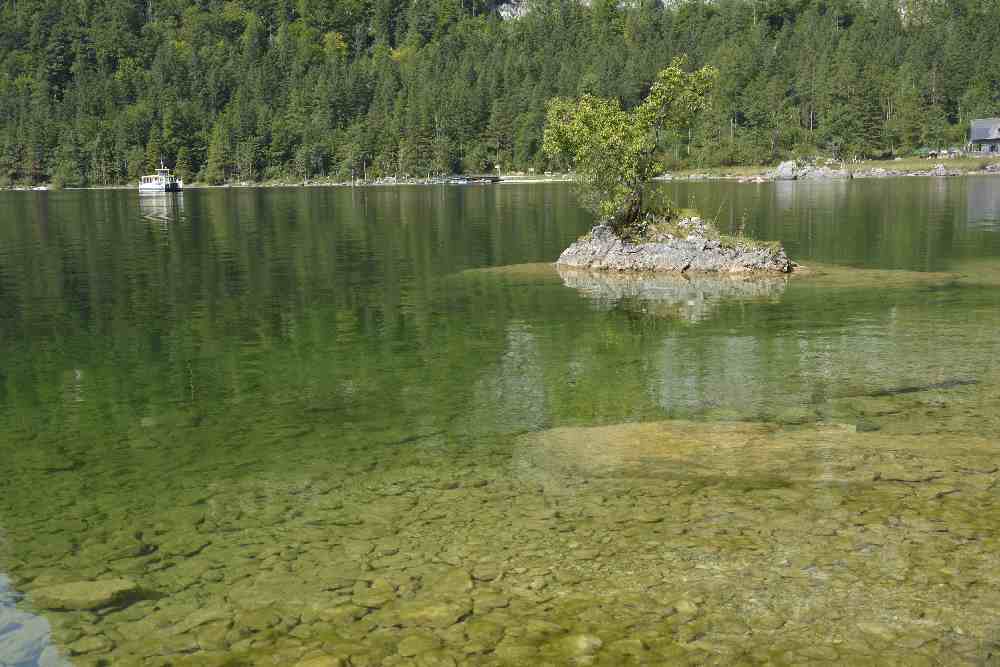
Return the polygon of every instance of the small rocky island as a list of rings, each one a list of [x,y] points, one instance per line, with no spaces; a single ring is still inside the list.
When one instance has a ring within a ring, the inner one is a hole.
[[[644,223],[628,234],[620,234],[608,223],[599,224],[563,251],[556,263],[561,266],[609,271],[658,272],[752,273],[756,272],[790,273],[796,265],[788,258],[780,243],[758,241],[740,236],[721,235],[712,224],[698,217],[683,217],[676,221],[662,220]]]
[[[685,72],[686,60],[680,57],[658,73],[644,102],[626,112],[617,99],[602,99],[587,94],[575,100],[559,98],[549,100],[543,144],[544,151],[552,162],[571,165],[576,171],[581,200],[602,222],[560,254],[557,266],[610,271],[730,274],[789,273],[795,267],[779,243],[757,241],[740,234],[733,236],[721,234],[712,223],[678,209],[652,186],[652,178],[659,168],[660,136],[668,132],[682,132],[700,114],[709,108],[717,70],[707,66],[693,72]]]

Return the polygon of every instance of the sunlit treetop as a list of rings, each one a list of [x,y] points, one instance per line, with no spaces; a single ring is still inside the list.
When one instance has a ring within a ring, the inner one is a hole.
[[[662,169],[656,159],[656,149],[664,133],[684,130],[709,107],[711,91],[719,74],[715,68],[707,66],[693,72],[685,72],[686,58],[676,58],[669,66],[658,73],[647,97],[640,105],[626,112],[618,101],[586,95],[578,99],[554,98],[548,102],[543,149],[550,158],[561,161],[575,169],[583,200],[600,218],[609,220],[619,231],[633,224],[646,212],[646,191],[649,179]]]

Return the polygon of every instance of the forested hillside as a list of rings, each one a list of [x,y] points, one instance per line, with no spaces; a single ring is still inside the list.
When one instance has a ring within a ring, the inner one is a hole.
[[[396,175],[467,171],[549,169],[540,148],[546,100],[555,95],[595,94],[618,97],[628,106],[643,98],[656,71],[678,54],[688,54],[692,67],[713,63],[721,72],[714,108],[690,133],[669,138],[663,149],[667,163],[698,165],[766,163],[788,155],[821,153],[844,157],[901,154],[922,145],[964,144],[969,118],[1000,114],[1000,0],[915,0],[907,5],[885,0],[686,0],[665,6],[656,0],[622,3],[611,0],[529,0],[523,17],[505,21],[487,0],[0,0],[0,183],[53,181],[65,185],[120,183],[137,177],[162,159],[185,178],[210,181]]]

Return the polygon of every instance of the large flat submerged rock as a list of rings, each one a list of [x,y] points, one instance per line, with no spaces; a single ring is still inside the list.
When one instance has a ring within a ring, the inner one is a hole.
[[[749,273],[753,272],[790,273],[795,265],[787,256],[780,244],[770,244],[718,236],[710,226],[698,218],[688,218],[670,226],[670,231],[652,230],[636,239],[623,239],[607,224],[600,224],[594,227],[589,234],[577,240],[562,253],[557,261],[558,265],[576,268],[614,271],[663,272]]]

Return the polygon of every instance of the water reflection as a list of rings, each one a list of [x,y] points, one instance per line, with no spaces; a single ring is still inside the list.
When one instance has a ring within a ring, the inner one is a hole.
[[[777,302],[787,286],[787,276],[696,275],[690,274],[636,274],[581,270],[558,266],[557,270],[565,285],[579,291],[586,296],[599,308],[609,308],[621,304],[628,308],[657,316],[698,322],[711,318],[722,302]]]
[[[11,587],[10,579],[0,572],[0,664],[4,667],[68,667],[70,663],[62,657],[51,641],[50,625],[45,619],[18,609],[16,605],[21,598]]]
[[[152,597],[93,616],[50,611],[55,638],[73,644],[84,630],[99,634],[94,660],[161,663],[283,650],[273,664],[292,664],[315,651],[344,650],[344,664],[408,664],[421,658],[397,653],[407,624],[454,624],[426,635],[447,664],[568,664],[561,637],[593,632],[606,646],[605,664],[623,664],[612,647],[645,652],[652,664],[733,664],[750,643],[756,660],[853,662],[876,655],[904,663],[931,612],[964,631],[930,653],[949,665],[978,639],[995,597],[970,600],[954,573],[995,592],[993,541],[964,539],[996,528],[994,468],[965,458],[939,459],[962,441],[988,459],[1000,429],[998,293],[981,285],[850,271],[851,280],[707,281],[694,277],[635,283],[619,276],[561,276],[550,265],[468,273],[470,267],[549,262],[590,224],[564,186],[501,188],[191,191],[163,229],[141,217],[152,208],[131,193],[69,193],[0,197],[0,460],[0,517],[8,534],[0,565],[21,591],[43,582],[127,576]],[[770,236],[797,244],[803,264],[821,255],[874,266],[921,268],[999,255],[994,234],[962,233],[965,192],[910,180],[898,186],[794,186],[790,208],[774,209],[773,188],[705,184],[706,197],[727,199]],[[634,423],[688,421],[663,448]],[[517,436],[566,428],[609,427],[558,441]],[[862,618],[880,643],[867,647],[828,639],[856,636]],[[28,634],[9,645],[38,659],[46,650]],[[900,433],[934,433],[908,444],[933,458],[905,455]],[[907,527],[899,517],[939,522],[957,533]],[[573,489],[556,500],[525,479]],[[928,390],[888,397],[879,389],[918,385]],[[942,385],[953,377],[976,379],[976,385]],[[934,589],[932,609],[917,606]],[[21,619],[2,628],[36,628]]]
[[[966,221],[969,228],[977,230],[990,231],[1000,231],[1000,180],[995,177],[984,177],[980,178],[968,178],[966,186]]]
[[[144,193],[139,196],[139,207],[141,215],[146,220],[163,223],[176,222],[180,221],[184,212],[184,195],[180,193]]]
[[[803,182],[789,181],[750,187],[734,182],[671,182],[660,185],[673,201],[683,202],[717,218],[719,226],[728,233],[740,229],[757,238],[782,240],[792,259],[866,267],[932,271],[948,270],[957,258],[1000,253],[1000,235],[993,234],[997,217],[997,176],[974,176],[959,178],[901,178]]]

